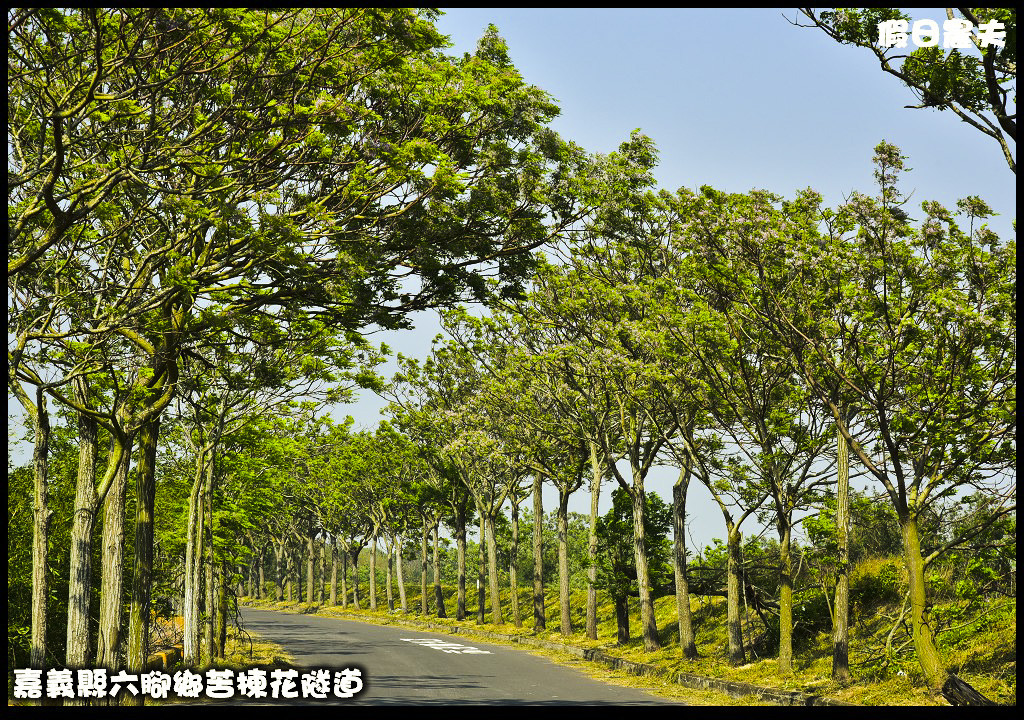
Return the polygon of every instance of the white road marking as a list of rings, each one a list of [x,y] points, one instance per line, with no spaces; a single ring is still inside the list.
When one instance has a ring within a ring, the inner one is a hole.
[[[401,640],[437,650],[447,653],[458,654],[492,654],[491,651],[483,650],[473,647],[445,641],[446,640],[431,638],[401,638]]]

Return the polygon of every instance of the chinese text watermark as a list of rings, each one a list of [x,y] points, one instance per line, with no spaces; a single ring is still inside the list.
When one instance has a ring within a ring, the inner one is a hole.
[[[253,699],[302,698],[308,699],[351,698],[363,689],[362,670],[349,668],[341,670],[311,669],[301,673],[294,669],[252,669],[241,671],[210,669],[203,673],[195,673],[187,669],[168,674],[158,670],[140,674],[132,674],[122,671],[111,673],[102,668],[92,669],[51,669],[44,672],[37,669],[14,669],[14,699],[63,698],[117,698],[121,693],[163,700],[172,695],[182,698],[198,698],[227,699],[236,697]]]
[[[912,27],[906,19],[896,19],[881,22],[877,24],[879,36],[878,43],[881,47],[906,48],[909,40],[917,47],[935,47],[939,45],[939,23],[931,19],[914,20]],[[967,48],[973,46],[972,31],[976,28],[970,21],[959,19],[949,19],[942,22],[942,48]],[[980,23],[977,27],[977,42],[980,47],[987,47],[993,45],[1001,47],[1005,46],[1005,29],[1003,23],[996,21]]]

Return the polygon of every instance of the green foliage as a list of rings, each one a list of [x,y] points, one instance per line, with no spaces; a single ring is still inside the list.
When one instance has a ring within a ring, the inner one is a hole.
[[[586,573],[589,566],[588,546],[589,538],[589,518],[581,513],[568,512],[568,561],[571,587],[578,590],[586,587]],[[519,550],[517,561],[517,576],[522,586],[532,586],[534,567],[532,547],[533,537],[533,517],[530,509],[524,509],[520,515]],[[557,512],[544,513],[542,532],[543,542],[543,579],[546,585],[557,582],[558,570],[558,543]],[[508,520],[497,522],[499,562],[503,568],[508,568],[511,538],[511,526]]]
[[[869,613],[883,605],[892,605],[903,601],[906,586],[905,573],[898,561],[892,558],[884,558],[877,560],[860,563],[850,575],[850,602],[856,612]]]
[[[1015,100],[1016,64],[1016,10],[1012,8],[950,8],[951,17],[968,21],[977,28],[991,21],[1001,22],[1005,33],[1005,44],[981,47],[974,36],[974,45],[964,49],[945,49],[942,45],[912,49],[879,46],[879,22],[900,19],[908,22],[908,37],[914,19],[895,8],[838,8],[819,12],[812,8],[800,8],[805,17],[839,43],[870,49],[879,61],[883,71],[896,77],[915,94],[919,102],[915,107],[951,111],[972,127],[993,138],[999,143],[1009,168],[1015,173],[1015,162],[1009,142],[1015,142],[1016,128]]]
[[[596,531],[598,539],[598,570],[596,586],[606,590],[613,599],[639,595],[634,548],[634,532],[632,499],[625,489],[619,487],[612,492],[612,508],[598,520]],[[647,552],[648,568],[653,598],[673,593],[674,578],[671,560],[671,543],[669,537],[672,525],[672,510],[655,492],[646,492],[644,500],[644,547]]]

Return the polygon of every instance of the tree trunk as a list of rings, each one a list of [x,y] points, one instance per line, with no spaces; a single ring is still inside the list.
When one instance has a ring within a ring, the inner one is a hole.
[[[290,604],[293,599],[293,565],[294,561],[292,549],[288,546],[285,551],[285,599]]]
[[[31,635],[30,666],[43,671],[46,665],[47,605],[49,589],[49,573],[47,559],[50,520],[52,513],[48,506],[48,451],[50,439],[50,424],[42,388],[37,387],[35,405],[31,404],[23,392],[18,395],[26,409],[32,416],[35,436],[33,457],[34,481],[33,508],[32,585]]]
[[[403,538],[399,535],[396,539],[395,555],[396,559],[396,570],[400,599],[402,613],[407,615],[408,609],[406,590],[404,580],[404,573],[402,552],[403,542]]]
[[[778,664],[778,671],[781,676],[793,675],[793,572],[791,552],[791,539],[792,531],[790,514],[787,508],[780,512],[777,520],[780,539],[780,586],[779,609],[780,632]]]
[[[559,502],[557,512],[558,546],[559,588],[560,622],[560,633],[565,636],[571,635],[573,631],[571,620],[568,558],[568,528],[567,507],[570,493],[559,487]]]
[[[341,555],[342,568],[341,569],[341,604],[343,609],[347,609],[348,601],[347,581],[348,573],[348,554],[347,550],[343,548]]]
[[[691,660],[698,658],[698,652],[696,647],[688,585],[685,534],[686,502],[690,472],[682,468],[679,477],[673,488],[674,560],[676,599],[680,647],[684,656]]]
[[[622,645],[627,644],[630,639],[629,617],[628,600],[627,596],[618,597],[613,600],[615,608],[617,627],[617,644]]]
[[[218,584],[216,636],[215,649],[216,658],[223,659],[225,654],[227,625],[228,593],[227,585],[228,581],[227,564],[221,564],[219,571],[220,581]]]
[[[122,627],[124,560],[124,529],[127,481],[131,452],[130,448],[125,448],[117,467],[113,483],[107,493],[103,507],[100,615],[96,666],[111,669],[118,669]]]
[[[91,596],[92,545],[97,502],[96,491],[96,472],[98,437],[98,424],[94,418],[84,413],[78,413],[79,461],[71,536],[66,637],[66,656],[65,667],[72,669],[85,668],[89,663],[89,608]],[[75,384],[75,394],[79,402],[86,402],[84,383],[80,378]]]
[[[215,655],[215,623],[216,619],[217,567],[215,556],[213,518],[213,487],[214,471],[213,457],[211,457],[209,481],[204,485],[204,504],[206,516],[205,547],[205,562],[207,582],[206,587],[206,619],[204,625],[204,656],[212,665]]]
[[[358,547],[354,547],[351,552],[353,583],[353,605],[357,610],[361,609],[359,594],[358,560],[361,549]]]
[[[480,510],[479,524],[478,560],[477,575],[477,623],[482,625],[485,621],[485,582],[486,552],[485,547],[486,543],[485,522],[485,514]]]
[[[185,664],[191,667],[197,667],[200,661],[199,654],[200,621],[199,612],[200,576],[199,572],[204,521],[205,516],[201,508],[201,500],[203,496],[203,486],[207,479],[207,454],[205,449],[198,452],[195,476],[189,498],[188,524],[186,530],[184,578],[183,583],[183,623],[184,627],[183,646],[183,659]]]
[[[519,509],[517,504],[513,504],[511,510],[512,516],[511,531],[512,535],[511,540],[511,559],[509,567],[509,581],[511,593],[511,600],[513,620],[516,627],[522,627],[522,620],[519,605],[517,568],[519,535]]]
[[[140,457],[137,473],[137,509],[135,521],[135,551],[131,606],[129,614],[129,628],[126,666],[129,673],[138,674],[144,672],[149,649],[149,639],[153,546],[153,526],[155,499],[155,469],[160,420],[158,416],[143,426],[139,440]],[[142,704],[142,696],[126,699],[128,704]]]
[[[319,568],[318,597],[319,603],[324,605],[329,594],[326,587],[327,583],[327,543],[326,539],[319,544],[320,556]]]
[[[467,590],[466,586],[467,572],[467,545],[466,514],[464,505],[457,513],[457,532],[456,536],[457,548],[458,576],[457,599],[456,619],[461,621],[467,618]]]
[[[841,685],[849,685],[853,680],[849,667],[849,483],[849,451],[846,437],[837,428],[837,468],[838,472],[837,495],[837,513],[836,517],[838,550],[837,582],[835,591],[832,680]]]
[[[295,562],[293,566],[296,596],[298,604],[303,604],[304,600],[303,565],[303,544],[298,541],[293,550],[295,554]]]
[[[947,679],[947,672],[935,646],[927,600],[923,560],[920,547],[919,533],[916,518],[909,512],[903,512],[899,518],[904,546],[905,564],[908,572],[910,600],[912,638],[926,682],[933,691],[940,692]]]
[[[728,659],[731,665],[742,665],[745,660],[742,633],[740,610],[740,594],[742,585],[740,576],[741,568],[740,548],[741,532],[731,524],[728,528],[727,548],[728,552],[727,581],[727,618],[728,640]]]
[[[495,522],[493,514],[488,514],[485,525],[486,531],[488,562],[488,576],[491,599],[492,624],[501,625],[504,621],[501,607],[499,581],[499,568],[497,560],[497,552],[495,530]]]
[[[337,542],[336,538],[332,537],[330,542],[331,546],[331,575],[330,598],[330,606],[334,607],[338,605],[338,573]]]
[[[257,561],[257,586],[255,596],[258,599],[262,600],[265,593],[265,575],[266,547],[264,544],[259,550]]]
[[[439,545],[439,522],[435,522],[433,529],[433,569],[434,591],[436,612],[438,618],[447,618],[446,609],[444,603],[440,572]]]
[[[393,613],[395,609],[394,603],[392,579],[394,564],[394,555],[393,548],[386,545],[387,551],[387,567],[386,590],[386,598],[389,612]]]
[[[275,562],[275,581],[276,591],[275,600],[282,603],[284,599],[284,572],[285,574],[284,560],[285,546],[283,541],[275,544],[274,554]]]
[[[957,676],[947,671],[935,646],[928,609],[923,560],[916,518],[910,508],[899,513],[899,519],[903,538],[905,559],[909,580],[912,638],[926,682],[933,691],[942,693],[950,703],[958,705],[981,705],[994,704]]]
[[[427,590],[428,584],[428,538],[429,530],[426,517],[422,517],[421,540],[421,556],[420,560],[421,570],[421,615],[426,619],[429,615]]]
[[[312,605],[315,601],[315,539],[312,531],[308,537],[307,546],[307,593],[306,591],[307,604]]]
[[[244,576],[241,581],[240,586],[243,590],[238,595],[253,598],[256,596],[255,589],[256,579],[256,568],[257,560],[254,548],[249,548],[252,553],[252,557],[250,563],[244,567]]]
[[[596,587],[597,571],[597,556],[598,542],[596,532],[600,492],[602,476],[597,444],[591,440],[590,447],[592,476],[590,489],[591,497],[588,537],[587,605],[586,612],[586,631],[588,639],[597,640],[597,591]]]
[[[640,617],[642,625],[645,651],[654,652],[661,649],[651,593],[645,542],[644,516],[645,508],[645,495],[643,487],[643,481],[638,469],[633,469],[633,487],[631,493],[633,504],[634,546],[640,605]]]
[[[540,476],[535,474],[533,480],[533,555],[534,559],[533,586],[534,634],[546,630],[546,618],[543,573],[543,514],[542,491],[542,480]]]
[[[377,579],[376,574],[377,544],[377,539],[375,534],[371,539],[370,545],[369,568],[369,598],[370,610],[376,611],[377,607],[376,596],[376,583]]]
[[[981,694],[974,688],[954,674],[950,672],[942,688],[942,694],[951,705],[958,706],[993,706],[998,705]]]

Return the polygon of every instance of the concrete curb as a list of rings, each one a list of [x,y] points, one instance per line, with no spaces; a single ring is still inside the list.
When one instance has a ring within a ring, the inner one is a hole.
[[[179,644],[155,653],[148,658],[146,665],[147,669],[152,670],[165,670],[177,663],[180,662],[183,656],[183,646]]]
[[[523,635],[512,635],[477,629],[471,626],[438,624],[407,617],[388,618],[388,622],[377,622],[378,618],[369,617],[356,613],[341,611],[329,615],[382,625],[390,624],[407,626],[439,633],[476,637],[483,640],[496,640],[533,646],[566,653],[593,662],[641,676],[651,676],[671,679],[685,687],[718,691],[735,698],[755,696],[762,700],[785,706],[859,706],[823,696],[808,695],[795,691],[790,691],[684,673],[673,674],[656,666],[622,659],[596,648],[587,649]]]

